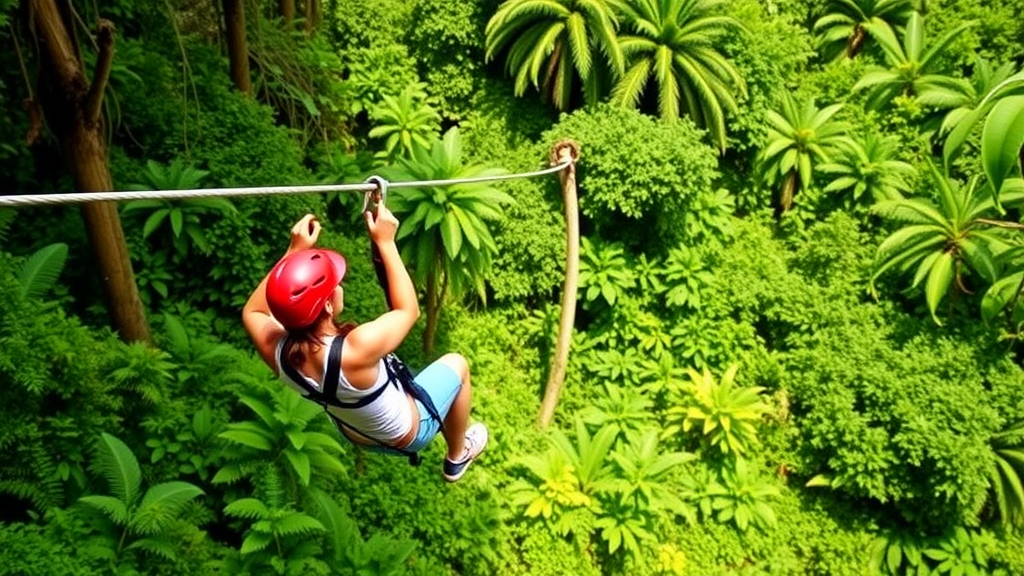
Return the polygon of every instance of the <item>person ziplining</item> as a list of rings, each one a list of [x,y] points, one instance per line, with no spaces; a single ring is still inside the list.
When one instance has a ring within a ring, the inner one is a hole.
[[[382,202],[376,203],[376,214],[364,210],[368,231],[383,268],[390,309],[372,321],[359,324],[338,322],[344,308],[343,280],[347,269],[345,258],[336,252],[315,247],[322,227],[313,215],[306,215],[293,226],[287,251],[252,293],[243,309],[243,324],[262,359],[284,380],[309,398],[321,404],[348,440],[374,449],[408,455],[413,464],[419,463],[419,454],[441,431],[448,446],[442,470],[445,481],[457,482],[488,443],[488,430],[482,423],[469,424],[472,393],[469,366],[462,354],[445,354],[413,378],[394,353],[421,314],[416,291],[395,244],[398,220]]]
[[[420,316],[417,293],[395,243],[399,221],[385,205],[387,189],[451,185],[531,177],[561,172],[563,188],[570,187],[572,200],[566,206],[569,242],[566,283],[556,360],[546,392],[541,425],[545,425],[559,393],[564,372],[575,299],[574,266],[579,266],[571,231],[575,229],[575,162],[578,158],[578,145],[565,140],[552,149],[552,167],[528,173],[432,181],[389,182],[375,176],[360,184],[234,188],[132,192],[102,192],[19,195],[0,195],[0,207],[147,199],[174,199],[352,191],[365,192],[363,214],[371,241],[372,260],[389,309],[374,320],[360,324],[339,321],[344,308],[343,280],[348,269],[344,255],[316,246],[322,226],[312,213],[304,216],[291,227],[289,244],[285,253],[252,292],[241,312],[243,325],[261,358],[284,382],[323,407],[341,433],[352,442],[374,451],[407,456],[414,466],[421,462],[420,454],[440,431],[448,445],[441,472],[446,481],[457,482],[488,444],[489,432],[483,423],[470,424],[472,392],[469,362],[460,353],[445,354],[414,376],[394,353]]]

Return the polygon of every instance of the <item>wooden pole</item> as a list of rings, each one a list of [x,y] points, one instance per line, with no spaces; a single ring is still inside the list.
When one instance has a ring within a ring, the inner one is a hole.
[[[572,161],[560,174],[562,188],[566,225],[566,269],[562,296],[559,329],[555,352],[537,422],[540,428],[546,428],[553,418],[564,384],[573,330],[577,297],[579,273],[579,221],[575,163],[579,157],[579,145],[571,141],[561,141],[554,146],[551,156],[552,164]]]

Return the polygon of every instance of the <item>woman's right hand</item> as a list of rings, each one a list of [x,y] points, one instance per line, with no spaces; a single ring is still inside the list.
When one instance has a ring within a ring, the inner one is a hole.
[[[393,242],[396,236],[399,223],[398,219],[394,215],[384,204],[378,203],[375,216],[369,211],[364,212],[370,237],[377,245],[388,242]]]
[[[290,243],[288,251],[290,253],[313,248],[316,244],[321,229],[321,225],[313,214],[307,214],[297,222],[292,228],[290,232]]]

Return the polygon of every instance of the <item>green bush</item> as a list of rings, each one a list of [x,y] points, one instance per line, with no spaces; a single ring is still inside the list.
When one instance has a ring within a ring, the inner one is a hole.
[[[580,212],[588,218],[595,231],[606,238],[620,240],[645,249],[663,246],[681,238],[698,239],[693,237],[701,199],[716,192],[711,186],[718,175],[716,153],[691,122],[684,119],[674,123],[663,123],[632,110],[602,106],[592,109],[584,109],[565,116],[542,139],[549,143],[568,137],[579,143],[581,149],[578,167],[578,180]]]
[[[19,523],[0,523],[0,576],[99,576],[108,573],[108,565],[96,548],[81,545],[88,536],[88,531],[80,521],[72,520],[67,512],[57,510],[50,515],[51,523],[45,526]]]
[[[108,376],[115,340],[110,331],[93,332],[52,304],[20,298],[13,269],[16,261],[6,254],[0,253],[0,363],[0,381],[5,383],[4,401],[0,407],[0,416],[5,424],[0,430],[0,448],[7,456],[0,467],[0,489],[23,500],[5,510],[5,518],[16,517],[30,505],[39,510],[62,505],[67,495],[74,496],[84,485],[85,440],[105,430],[119,428],[123,419],[124,402],[121,392]]]

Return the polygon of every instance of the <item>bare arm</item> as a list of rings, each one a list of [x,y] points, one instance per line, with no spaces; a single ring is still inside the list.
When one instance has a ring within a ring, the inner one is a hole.
[[[266,288],[269,277],[269,271],[252,293],[243,308],[242,317],[244,327],[262,359],[274,370],[278,369],[275,354],[277,343],[286,333],[285,328],[271,315],[266,298]],[[291,230],[291,238],[289,246],[284,256],[314,247],[321,229],[321,225],[312,214],[307,214],[295,224]]]
[[[380,252],[386,274],[393,309],[374,320],[363,324],[356,328],[348,335],[347,340],[351,356],[346,360],[356,366],[375,365],[379,358],[394,351],[406,337],[418,318],[420,311],[414,284],[400,257],[395,241],[399,221],[384,205],[378,204],[376,220],[368,211],[365,215],[370,235]]]

